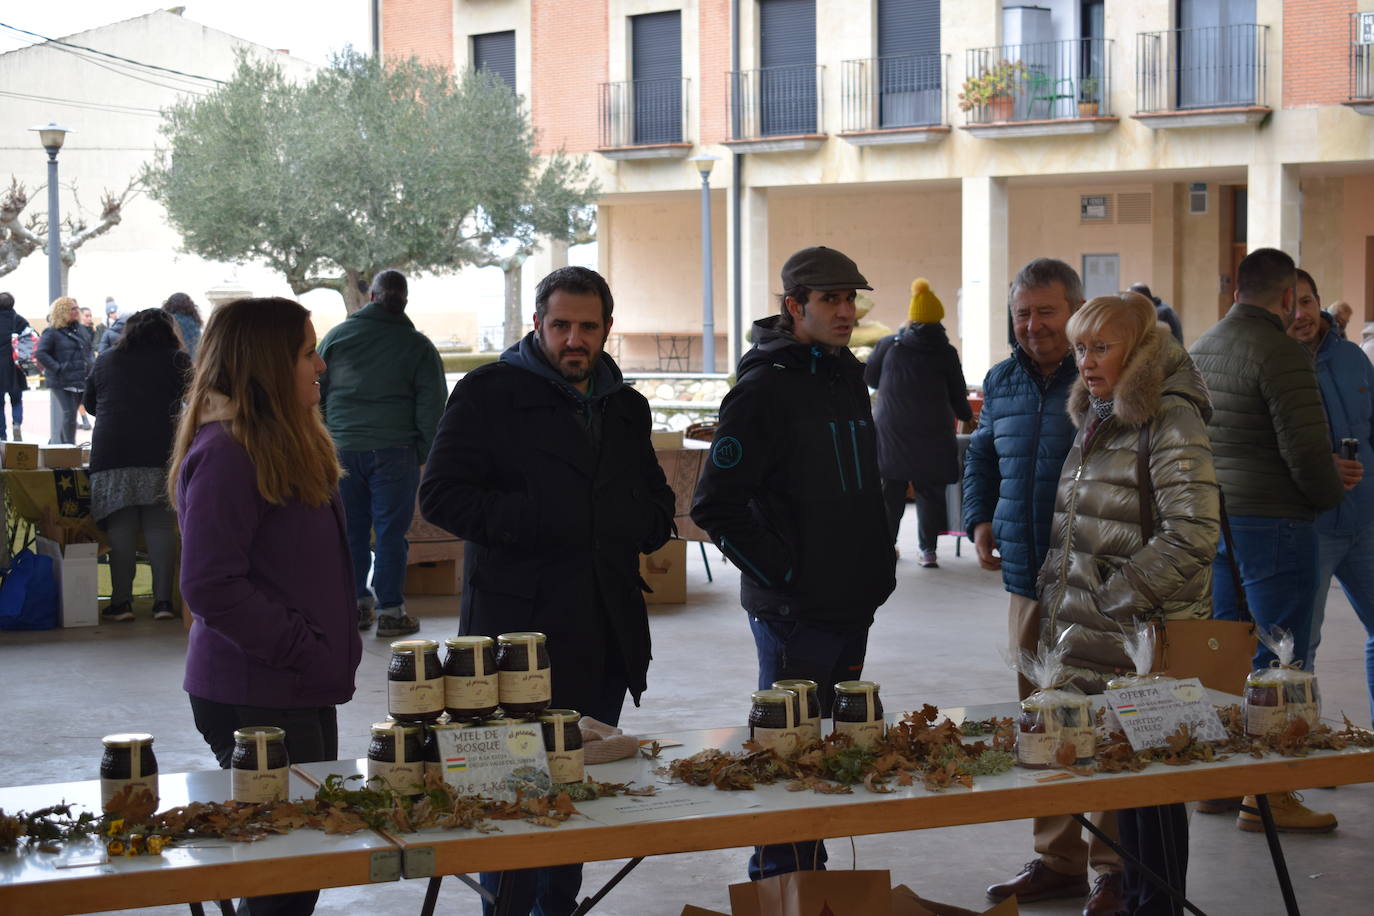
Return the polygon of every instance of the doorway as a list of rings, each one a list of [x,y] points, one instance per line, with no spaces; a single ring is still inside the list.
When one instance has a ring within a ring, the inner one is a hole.
[[[1119,258],[1119,254],[1083,254],[1082,259],[1082,274],[1084,285],[1084,296],[1089,300],[1098,296],[1113,295],[1121,291]]]

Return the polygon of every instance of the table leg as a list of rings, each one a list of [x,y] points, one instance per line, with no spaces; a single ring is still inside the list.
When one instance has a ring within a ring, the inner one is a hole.
[[[503,871],[500,876],[496,898],[493,909],[493,916],[514,916],[513,912],[515,893],[515,880],[512,871]]]
[[[1256,795],[1258,812],[1262,821],[1266,838],[1285,905],[1286,911],[1290,916],[1300,916],[1300,912],[1286,864],[1286,860],[1283,852],[1267,798],[1264,794]]]
[[[442,879],[442,875],[436,875],[429,878],[425,897],[422,905],[421,916],[433,916]]]
[[[1136,857],[1107,835],[1082,814],[1074,814],[1073,817],[1080,825],[1106,844],[1125,860],[1129,860],[1146,878],[1166,892],[1177,903],[1196,916],[1206,916],[1206,914],[1190,902],[1165,879],[1146,866]]]
[[[698,541],[703,561],[708,579],[708,583],[713,583],[713,578],[706,550],[704,541]]]
[[[625,877],[642,862],[644,857],[640,856],[629,860],[593,897],[585,898],[571,916],[583,916],[588,912]]]
[[[217,902],[222,916],[235,916],[236,912],[233,902],[230,900],[219,900]]]
[[[192,915],[193,916],[205,916],[204,910],[202,905],[199,901],[187,903]]]

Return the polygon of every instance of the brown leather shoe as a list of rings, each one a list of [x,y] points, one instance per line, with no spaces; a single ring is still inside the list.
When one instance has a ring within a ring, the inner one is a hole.
[[[999,901],[1014,894],[1022,904],[1042,900],[1070,897],[1086,897],[1089,889],[1086,875],[1067,875],[1054,871],[1038,859],[1027,863],[1022,872],[1009,881],[987,888],[987,896]]]
[[[1122,875],[1118,873],[1102,873],[1096,878],[1092,891],[1083,910],[1083,916],[1121,916],[1126,912],[1122,895]]]

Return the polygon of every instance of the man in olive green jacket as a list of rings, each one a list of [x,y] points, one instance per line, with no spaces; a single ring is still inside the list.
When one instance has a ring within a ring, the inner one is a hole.
[[[321,380],[321,408],[346,473],[340,484],[357,595],[360,630],[371,628],[376,606],[377,637],[391,637],[416,632],[420,624],[404,612],[403,588],[408,549],[405,536],[414,515],[420,467],[427,460],[447,394],[442,361],[434,345],[403,314],[409,297],[406,277],[396,270],[384,270],[373,280],[369,303],[327,333],[317,349],[327,365]],[[368,569],[372,567],[374,596],[368,587]],[[375,564],[372,549],[375,530]]]
[[[1330,448],[1325,413],[1312,361],[1301,345],[1286,335],[1295,302],[1296,267],[1290,256],[1275,249],[1258,249],[1243,259],[1237,270],[1235,302],[1228,315],[1196,341],[1190,352],[1212,394],[1213,414],[1208,424],[1218,477],[1236,544],[1220,544],[1213,577],[1214,617],[1232,619],[1239,615],[1229,566],[1236,558],[1251,611],[1261,627],[1281,626],[1294,634],[1297,659],[1306,659],[1316,578],[1315,517],[1339,503],[1344,492]],[[1273,654],[1261,646],[1255,666],[1267,666]]]
[[[1225,318],[1199,338],[1190,351],[1212,394],[1213,414],[1208,425],[1225,511],[1229,514],[1233,544],[1222,538],[1213,572],[1213,617],[1228,619],[1240,617],[1230,566],[1235,562],[1253,618],[1266,630],[1277,625],[1294,634],[1296,659],[1306,662],[1317,581],[1318,550],[1314,521],[1319,514],[1339,504],[1344,487],[1330,445],[1326,415],[1311,356],[1285,332],[1295,314],[1297,273],[1292,258],[1280,250],[1264,248],[1249,253],[1237,268],[1235,303]],[[1334,815],[1308,810],[1292,793],[1268,796],[1278,830],[1321,833],[1337,826]],[[1239,807],[1236,799],[1202,801],[1200,813],[1219,813]],[[1259,818],[1244,810],[1237,819],[1240,829],[1259,830]],[[1275,655],[1261,644],[1254,667],[1266,667]]]

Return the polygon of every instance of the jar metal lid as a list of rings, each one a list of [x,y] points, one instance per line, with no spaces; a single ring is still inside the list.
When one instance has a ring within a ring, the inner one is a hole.
[[[788,689],[755,690],[751,695],[754,702],[767,703],[789,704],[798,696],[795,691]]]
[[[431,651],[438,651],[438,641],[429,639],[398,640],[389,644],[393,654],[419,654]]]
[[[524,644],[532,639],[537,643],[541,643],[545,642],[547,638],[544,633],[531,631],[529,632],[516,632],[501,634],[497,637],[498,642],[505,644]]]
[[[490,636],[473,635],[447,637],[444,644],[449,648],[455,649],[464,648],[475,648],[484,649],[494,645],[494,641]]]
[[[105,736],[101,740],[104,746],[117,748],[121,747],[150,746],[155,738],[149,733],[119,733]]]
[[[372,735],[391,735],[398,730],[405,736],[421,733],[421,723],[417,722],[413,723],[393,721],[373,723],[371,730]]]
[[[772,689],[782,689],[793,690],[799,692],[798,688],[800,688],[812,691],[817,691],[819,686],[816,681],[808,679],[786,679],[773,682]]]
[[[283,728],[271,726],[251,726],[234,731],[235,741],[255,741],[260,735],[269,741],[284,741],[286,736]]]
[[[871,691],[875,692],[879,690],[879,686],[876,682],[860,680],[845,681],[835,684],[834,688],[837,693],[856,694],[864,694]]]
[[[577,710],[567,709],[547,709],[538,716],[538,721],[542,722],[555,723],[561,720],[566,722],[575,723],[580,720],[581,715]]]
[[[485,726],[495,726],[521,724],[527,724],[530,720],[522,718],[505,716],[500,716],[482,720],[481,724]]]

